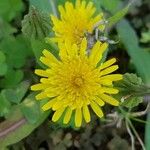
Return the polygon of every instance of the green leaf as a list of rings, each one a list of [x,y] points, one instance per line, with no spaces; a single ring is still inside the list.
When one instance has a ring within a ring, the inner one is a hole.
[[[7,72],[7,68],[8,68],[6,63],[0,63],[0,76],[4,76]]]
[[[44,2],[40,0],[29,0],[30,4],[30,6],[33,6],[42,11],[49,14],[52,13],[52,8],[50,2],[51,1],[55,1],[53,0],[45,0]]]
[[[25,16],[23,21],[22,22],[22,30],[23,34],[27,36],[29,38],[39,39],[43,39],[50,34],[51,28],[50,22],[50,18],[48,14],[44,13],[43,13],[37,9],[33,7],[32,6],[28,14]]]
[[[21,83],[21,81],[23,78],[24,74],[22,70],[15,70],[17,71],[10,69],[9,68],[6,74],[4,79],[0,80],[0,87],[4,87],[8,88],[15,87],[20,81]]]
[[[10,102],[16,103],[16,104],[20,103],[23,98],[25,95],[29,87],[29,82],[25,81],[23,82],[18,85],[17,86],[15,89],[6,89],[2,90],[2,94],[4,98],[5,96],[5,100],[6,99]]]
[[[10,35],[11,35],[17,31],[17,30],[8,23],[5,21],[0,17],[0,39],[2,39],[9,36]]]
[[[40,109],[39,105],[36,101],[35,99],[34,99],[35,98],[35,94],[33,94],[29,96],[25,99],[25,101],[23,105],[21,105],[21,110],[24,115],[28,121],[28,122],[32,124],[36,123],[40,116]],[[33,102],[33,98],[34,100]]]
[[[141,97],[133,97],[126,99],[122,104],[122,106],[124,106],[130,109],[135,107],[139,105],[139,104],[143,102],[143,98]]]
[[[142,32],[142,37],[140,41],[143,43],[147,43],[150,42],[150,30],[146,32]]]
[[[96,0],[94,1],[99,1],[101,6],[101,7],[105,9],[113,14],[117,11],[118,11],[119,6],[120,2],[120,0],[114,0],[110,2],[110,0]]]
[[[35,129],[46,119],[49,114],[49,111],[44,112],[40,110],[39,111],[39,117],[37,121],[33,124],[30,124],[24,117],[21,111],[20,110],[20,105],[17,105],[17,106],[13,108],[11,114],[8,116],[7,120],[1,123],[0,124],[0,140],[1,148],[5,147],[12,144],[16,143],[20,141],[27,136]],[[21,104],[23,105],[27,105],[33,101],[35,101],[35,99],[30,99],[30,101],[27,100],[27,99]]]
[[[108,20],[109,24],[108,22],[108,27],[111,27],[119,21],[128,13],[129,7],[131,5],[129,5],[127,6],[121,10],[117,12],[114,16],[110,17]]]
[[[133,63],[135,66],[137,70],[137,71],[144,81],[146,83],[150,83],[150,61],[149,63],[150,58],[150,54],[139,46],[138,39],[138,38],[134,30],[130,24],[129,24],[127,20],[122,20],[122,21],[118,23],[117,27],[118,35],[120,36],[121,40],[125,46],[126,49],[128,53],[131,58]]]
[[[0,117],[2,117],[8,114],[11,107],[11,104],[8,100],[7,102],[7,98],[6,100],[2,93],[0,93]]]
[[[0,16],[4,18],[2,19],[8,20],[6,21],[10,21],[20,13],[23,9],[23,4],[22,0],[1,0],[0,3]]]
[[[0,52],[0,64],[5,62],[6,58],[4,53],[1,51]]]
[[[122,105],[128,108],[132,108],[137,106],[141,103],[143,102],[143,97],[148,93],[146,92],[150,92],[150,89],[144,85],[140,77],[138,77],[134,74],[131,74],[127,73],[123,76],[123,80],[119,80],[121,81],[115,83],[115,86],[119,91],[120,92],[118,96],[119,96],[119,97],[122,101]]]

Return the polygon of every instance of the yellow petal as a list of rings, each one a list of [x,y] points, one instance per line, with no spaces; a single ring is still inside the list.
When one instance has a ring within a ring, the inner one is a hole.
[[[75,125],[76,127],[80,127],[82,122],[82,115],[81,108],[77,108],[75,114]]]
[[[107,86],[111,86],[112,85],[112,81],[110,81],[112,80],[102,79],[98,82],[101,84]]]
[[[117,89],[105,87],[101,87],[101,90],[105,93],[114,94],[116,94],[120,91]]]
[[[112,97],[105,94],[102,94],[98,97],[103,98],[101,99],[108,103],[112,105],[117,106],[119,105],[119,102],[115,99]]]
[[[50,60],[42,56],[41,58],[40,56],[40,61],[47,66],[50,67],[52,66],[52,64]]]
[[[79,8],[81,5],[81,1],[80,0],[76,0],[75,7],[75,8]]]
[[[65,109],[65,107],[61,107],[63,108],[58,109],[54,114],[52,118],[52,121],[55,122],[59,120],[59,119],[62,115]]]
[[[48,88],[50,86],[48,84],[44,84],[40,83],[38,84],[32,85],[31,88],[32,91],[42,90]]]
[[[68,107],[66,111],[66,113],[64,117],[63,123],[66,124],[70,121],[72,113],[72,112],[71,108]]]
[[[36,99],[39,100],[46,98],[47,98],[47,94],[44,92],[39,93],[41,94],[36,95]]]
[[[87,105],[83,106],[83,114],[84,118],[87,123],[90,122],[91,118],[90,117],[90,113]]]
[[[100,67],[101,70],[106,68],[110,66],[116,62],[116,59],[114,58],[111,59],[103,63]]]
[[[100,106],[104,106],[104,104],[105,104],[103,100],[102,101],[99,97],[95,97],[94,101]]]
[[[101,109],[98,105],[98,104],[93,101],[91,102],[91,106],[96,115],[100,117],[101,119],[104,115]]]
[[[43,111],[45,111],[51,109],[54,104],[56,101],[56,99],[53,99],[51,100],[44,105],[42,107]]]
[[[43,55],[47,58],[53,63],[58,63],[58,61],[54,55],[47,50],[45,48],[42,53],[43,53]]]
[[[100,70],[100,75],[103,76],[111,73],[117,70],[118,69],[118,65],[114,65],[112,66],[101,71]]]
[[[122,79],[123,77],[123,75],[119,74],[111,74],[113,75],[108,75],[101,77],[101,80],[106,80],[117,81]]]
[[[99,41],[94,45],[94,46],[91,51],[91,53],[89,58],[91,63],[92,63],[95,67],[100,60],[101,60],[103,52],[107,49],[108,44],[106,43],[101,44]]]
[[[35,74],[36,74],[43,77],[48,77],[49,75],[45,70],[37,69],[35,70]]]
[[[63,107],[63,102],[61,101],[57,101],[53,106],[52,108],[54,111],[60,109],[60,107]]]

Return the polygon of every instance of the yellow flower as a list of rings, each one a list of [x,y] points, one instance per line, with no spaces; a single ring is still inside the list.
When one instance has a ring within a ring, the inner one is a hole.
[[[54,56],[47,50],[43,50],[43,56],[39,60],[48,67],[46,70],[42,70],[38,69],[34,71],[37,75],[42,76],[40,83],[32,86],[31,90],[35,91],[39,90],[42,92],[36,96],[37,101],[44,98],[50,98],[49,102],[48,102],[41,108],[45,111],[51,109],[55,111],[51,121],[55,122],[59,120],[62,115],[64,116],[63,121],[64,124],[68,124],[74,112],[76,118],[74,119],[76,127],[80,127],[82,123],[83,118],[87,123],[90,122],[90,113],[89,108],[93,108],[92,109],[99,118],[103,117],[103,113],[101,109],[105,102],[115,106],[119,106],[119,102],[109,94],[114,94],[119,93],[117,89],[113,88],[113,81],[121,80],[123,76],[119,74],[115,74],[109,75],[113,72],[118,69],[118,65],[113,65],[117,59],[113,58],[97,66],[98,62],[101,60],[103,52],[105,51],[108,45],[104,43],[97,42],[93,47],[90,54],[87,54],[87,40],[84,38],[81,43],[80,49],[76,44],[71,45],[71,43],[67,42],[59,45],[60,50],[59,55],[59,60]]]
[[[96,16],[94,15],[96,10],[96,8],[94,7],[92,2],[85,3],[87,2],[85,0],[83,1],[77,0],[75,4],[75,6],[70,2],[67,1],[65,4],[65,9],[63,6],[59,6],[60,18],[61,19],[59,19],[53,15],[51,15],[51,19],[53,23],[53,28],[56,37],[52,38],[50,38],[54,41],[59,43],[60,42],[69,41],[73,44],[80,44],[83,38],[84,36],[85,38],[85,33],[92,33],[94,27],[98,22],[102,21],[103,15],[102,13]],[[103,25],[100,26],[103,27]]]

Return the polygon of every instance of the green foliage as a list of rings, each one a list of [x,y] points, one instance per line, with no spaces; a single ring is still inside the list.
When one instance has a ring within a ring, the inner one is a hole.
[[[47,68],[38,61],[44,49],[48,49],[58,58],[58,47],[47,38],[45,43],[45,38],[51,34],[50,19],[49,14],[53,14],[59,16],[57,6],[66,2],[66,0],[29,0],[29,8],[27,2],[22,0],[0,0],[0,90],[0,149],[7,150],[6,146],[16,143],[27,137],[22,143],[14,145],[9,148],[14,150],[21,149],[25,149],[26,141],[29,140],[32,147],[32,149],[42,149],[39,145],[43,142],[47,142],[47,145],[58,150],[73,148],[80,149],[89,149],[93,150],[98,148],[105,149],[116,150],[121,148],[126,149],[130,149],[129,142],[121,137],[125,137],[126,129],[125,131],[122,127],[121,132],[117,130],[103,127],[101,125],[108,125],[95,119],[93,114],[91,112],[92,121],[86,127],[84,123],[82,130],[74,128],[74,115],[71,119],[70,124],[65,126],[62,124],[63,116],[59,120],[58,124],[46,121],[46,125],[41,123],[49,116],[51,119],[50,111],[43,112],[40,106],[48,100],[42,101],[35,101],[35,93],[31,93],[29,85],[39,81],[39,80],[33,73],[38,64],[43,68]],[[100,13],[104,9],[104,16],[113,16],[108,19],[110,28],[123,18],[128,12],[129,14],[128,20],[133,23],[131,24],[125,20],[120,22],[117,26],[118,36],[112,32],[108,35],[113,38],[118,37],[123,45],[119,44],[114,45],[119,62],[129,61],[129,63],[133,63],[134,65],[131,70],[129,64],[124,70],[121,64],[119,72],[134,72],[135,74],[125,74],[124,79],[115,85],[120,91],[118,98],[125,101],[121,104],[129,110],[137,106],[143,101],[143,97],[148,95],[150,91],[149,87],[145,85],[150,83],[150,55],[148,51],[145,51],[145,47],[149,44],[149,24],[144,17],[149,15],[141,16],[145,13],[138,10],[148,5],[148,1],[144,0],[143,6],[141,0],[139,5],[133,3],[133,8],[129,10],[129,5],[127,6],[128,1],[115,0],[111,2],[108,0],[93,0],[97,9],[96,13]],[[149,140],[150,127],[147,122],[146,130],[145,141],[148,150],[150,149]],[[34,133],[29,136],[39,125],[43,126],[43,132],[38,128],[38,136]],[[125,49],[131,58],[124,58],[121,53],[125,53]],[[141,35],[140,42],[142,43],[143,49],[139,45],[139,40],[136,32]],[[116,53],[112,50],[107,50],[111,57]],[[105,107],[106,113],[110,111],[109,107]],[[144,82],[142,82],[141,78],[136,76],[137,72],[142,78]],[[30,10],[28,15],[24,15],[28,9]],[[25,16],[22,22],[22,29],[21,28],[21,18]],[[147,116],[148,123],[150,119],[149,115]],[[70,0],[74,3],[75,3],[75,0]],[[45,130],[45,136],[42,135]],[[147,30],[148,32],[142,32]],[[24,38],[23,34],[26,35]],[[31,136],[33,139],[30,140]]]
[[[119,11],[113,16],[109,18],[108,19],[108,23],[109,21],[108,26],[109,27],[110,27],[117,23],[119,21],[128,13],[129,7],[131,5],[129,5]]]
[[[3,17],[4,20],[9,21],[10,21],[15,17],[20,14],[20,13],[23,9],[23,5],[22,0],[1,0],[0,5],[0,16]]]
[[[5,21],[0,17],[0,30],[1,28],[0,33],[0,40],[6,37],[7,37],[12,34],[16,32],[16,29],[10,25],[10,24]]]
[[[138,42],[138,38],[134,30],[127,20],[122,20],[124,21],[119,22],[117,26],[117,30],[120,37],[120,38],[125,46],[128,53],[132,59],[133,63],[135,66],[137,70],[137,71],[144,81],[144,82],[149,83],[150,83],[150,64],[149,62],[150,58],[150,54],[146,51],[145,51],[140,47]]]
[[[44,113],[39,110],[39,117],[37,121],[33,124],[28,123],[28,122],[23,116],[23,115],[20,110],[20,106],[16,106],[18,107],[14,107],[10,115],[7,119],[7,120],[0,124],[0,138],[1,148],[2,148],[15,143],[21,140],[31,133],[33,130],[43,122],[49,113],[48,111]],[[31,103],[31,101],[35,101],[35,99],[29,99],[31,100],[27,102],[25,101],[21,104],[24,105],[29,105],[26,103]]]
[[[0,117],[5,117],[9,112],[11,107],[11,103],[6,99],[2,93],[1,91],[0,96]]]
[[[31,94],[33,95],[29,95],[24,101],[23,105],[21,105],[21,110],[25,117],[28,121],[29,123],[33,124],[37,122],[40,116],[40,109],[39,104],[35,101],[32,100],[35,98],[35,94]]]
[[[12,89],[6,89],[2,90],[1,94],[2,92],[2,94],[5,98],[6,99],[11,102],[14,103],[18,104],[18,102],[19,104],[25,95],[29,87],[29,82],[23,81],[25,82],[20,83],[16,88]]]
[[[120,98],[123,102],[122,101],[122,105],[128,108],[132,108],[137,106],[141,103],[143,102],[143,97],[148,94],[150,93],[150,88],[145,85],[144,84],[141,79],[142,78],[138,77],[134,74],[131,74],[127,73],[123,76],[123,80],[120,81],[115,84],[115,86],[119,89],[120,93]]]
[[[25,16],[23,21],[22,22],[22,31],[24,34],[25,35],[29,38],[39,39],[43,39],[45,37],[49,35],[50,31],[50,19],[49,15],[48,15],[45,13],[43,13],[37,10],[36,8],[32,7],[31,8],[28,14]]]
[[[142,37],[140,41],[143,43],[147,43],[150,42],[150,30],[146,32],[144,32],[142,33]]]

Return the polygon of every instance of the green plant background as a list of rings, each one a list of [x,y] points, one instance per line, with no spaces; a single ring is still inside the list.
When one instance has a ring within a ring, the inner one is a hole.
[[[41,102],[37,102],[34,97],[36,93],[32,93],[30,90],[30,85],[37,83],[39,79],[34,73],[35,68],[45,67],[39,62],[39,58],[43,49],[48,48],[57,58],[58,50],[56,45],[50,42],[45,38],[53,35],[51,28],[50,14],[59,15],[57,8],[58,5],[64,4],[66,0],[0,0],[0,150],[41,150],[50,149],[54,150],[79,149],[89,149],[87,150],[102,149],[119,150],[121,149],[130,150],[131,146],[128,134],[124,126],[124,121],[121,128],[117,128],[112,126],[105,128],[105,120],[100,120],[92,116],[92,122],[87,125],[83,125],[82,129],[76,129],[72,126],[65,127],[59,124],[55,124],[50,121],[52,112],[49,111],[45,112],[42,111],[40,106],[47,101],[46,99]],[[144,110],[146,104],[143,100],[143,95],[139,97],[136,94],[141,92],[141,86],[145,90],[144,86],[150,86],[150,21],[149,23],[150,17],[148,10],[150,8],[150,4],[149,0],[139,0],[135,1],[121,0],[90,0],[94,2],[97,9],[97,13],[103,11],[107,20],[109,21],[108,28],[109,32],[107,33],[110,39],[113,39],[120,42],[114,45],[111,45],[104,59],[112,57],[117,57],[120,68],[118,72],[123,74],[127,72],[132,74],[127,74],[124,82],[128,86],[124,86],[122,83],[115,86],[117,86],[124,89],[121,94],[126,94],[132,91],[136,95],[129,100],[129,103],[124,103],[125,110],[141,111]],[[146,150],[150,150],[150,112],[148,115],[141,118],[141,120],[145,120],[145,123],[141,123],[137,121],[132,122],[134,125],[141,138],[145,143]],[[106,107],[106,112],[111,112],[112,108]],[[136,145],[137,150],[141,148],[137,141]],[[76,0],[70,0],[74,2]],[[134,89],[140,89],[138,91]]]

